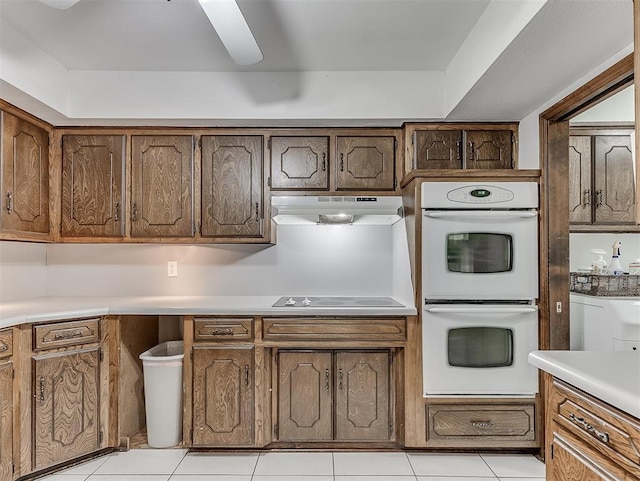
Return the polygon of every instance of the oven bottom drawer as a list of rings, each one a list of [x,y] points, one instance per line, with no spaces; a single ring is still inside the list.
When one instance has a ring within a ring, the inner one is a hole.
[[[534,399],[526,404],[521,402],[500,404],[460,403],[450,404],[444,403],[440,404],[435,401],[426,405],[427,433],[427,446],[436,447],[496,448],[501,447],[538,447],[535,426],[536,409]]]

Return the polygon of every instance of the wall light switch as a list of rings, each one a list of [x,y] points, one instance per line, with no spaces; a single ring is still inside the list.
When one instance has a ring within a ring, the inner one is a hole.
[[[168,261],[167,268],[167,276],[170,277],[177,277],[178,275],[178,268],[177,261]]]

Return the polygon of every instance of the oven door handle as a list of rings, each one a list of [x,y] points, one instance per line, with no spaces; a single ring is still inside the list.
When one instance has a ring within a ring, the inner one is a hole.
[[[530,218],[538,217],[537,211],[475,211],[471,212],[467,211],[450,211],[446,212],[425,212],[425,217],[436,218],[473,219],[489,218],[491,219]]]
[[[471,314],[476,313],[528,313],[537,312],[538,307],[520,306],[503,307],[475,306],[463,307],[455,306],[444,306],[440,307],[426,307],[424,311],[436,313],[467,313]]]

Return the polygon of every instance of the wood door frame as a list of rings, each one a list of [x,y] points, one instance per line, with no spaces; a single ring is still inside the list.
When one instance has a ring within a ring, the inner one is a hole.
[[[541,242],[540,251],[541,279],[540,304],[541,310],[540,349],[569,349],[569,146],[569,119],[579,114],[634,83],[634,53],[627,56],[543,112],[540,117],[541,205]],[[636,18],[640,9],[640,1],[635,1]],[[640,105],[636,94],[636,118]],[[556,311],[559,302],[561,312]],[[637,38],[639,29],[635,29]],[[639,132],[636,128],[636,140]]]

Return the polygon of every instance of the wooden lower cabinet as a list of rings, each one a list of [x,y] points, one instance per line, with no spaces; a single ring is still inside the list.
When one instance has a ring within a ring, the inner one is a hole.
[[[486,398],[473,399],[469,398],[461,399],[436,398],[429,400],[426,407],[427,439],[427,447],[458,448],[514,448],[539,447],[536,426],[536,399],[524,399],[494,400]]]
[[[13,382],[13,363],[7,360],[0,362],[0,480],[6,480],[13,479]]]
[[[99,400],[99,379],[100,347],[94,347],[68,352],[63,352],[33,356],[34,383],[33,388],[33,464],[34,470],[42,469],[80,456],[98,450],[100,445]]]
[[[357,350],[333,351],[293,351],[283,350],[278,353],[278,441],[387,441],[391,439],[390,354],[388,350],[361,351]]]
[[[328,351],[281,351],[279,355],[278,372],[278,415],[279,419],[278,430],[278,436],[280,440],[293,441],[320,441],[333,439],[332,415],[333,411],[332,404],[333,391],[332,374],[332,353]]]
[[[601,401],[580,390],[561,381],[555,379],[547,381],[549,396],[547,419],[547,439],[546,460],[548,481],[628,481],[640,479],[640,420],[629,415],[612,406]]]
[[[209,446],[218,445],[227,447],[252,445],[253,441],[253,424],[254,352],[253,347],[235,347],[223,348],[194,346],[193,351],[193,446]]]

